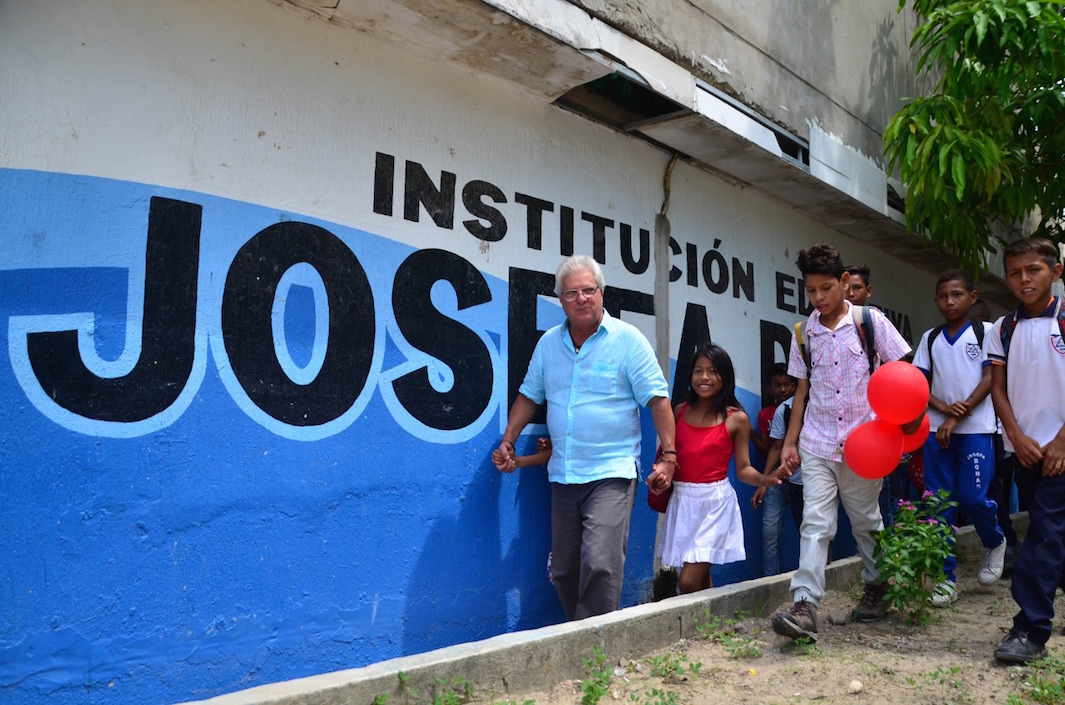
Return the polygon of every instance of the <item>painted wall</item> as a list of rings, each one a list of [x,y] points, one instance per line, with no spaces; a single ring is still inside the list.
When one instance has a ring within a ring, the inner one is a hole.
[[[366,663],[556,621],[562,616],[546,576],[548,489],[541,470],[501,477],[488,462],[537,335],[563,318],[549,290],[561,254],[592,252],[605,264],[608,308],[654,337],[650,238],[668,155],[533,100],[496,81],[411,56],[403,50],[261,0],[167,2],[158,0],[0,4],[0,244],[0,350],[0,542],[7,551],[0,573],[0,690],[6,703],[173,702]],[[673,173],[669,350],[675,362],[706,331],[734,354],[748,410],[756,412],[762,367],[783,358],[782,342],[804,308],[793,262],[799,247],[834,240],[848,259],[874,264],[879,301],[914,335],[931,323],[930,277],[683,163]],[[624,603],[647,599],[655,526],[640,490],[634,515]],[[758,575],[759,519],[745,510],[749,561],[714,571],[723,583]],[[645,461],[653,450],[653,429],[645,418]],[[531,427],[524,442],[530,449],[542,428]]]

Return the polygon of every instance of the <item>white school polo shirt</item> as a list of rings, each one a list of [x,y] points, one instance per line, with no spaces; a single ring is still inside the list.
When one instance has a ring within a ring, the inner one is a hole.
[[[1056,296],[1042,316],[1031,318],[1020,308],[1016,328],[1011,339],[1008,362],[1003,352],[1000,331],[1005,317],[998,318],[985,342],[988,358],[995,364],[1007,364],[1007,395],[1015,417],[1022,431],[1042,446],[1050,442],[1065,423],[1065,347],[1055,315],[1060,300]],[[1003,438],[1005,450],[1015,451],[1008,437],[1004,433]]]
[[[978,322],[974,324],[967,323],[952,339],[945,327],[932,343],[930,366],[928,340],[931,330],[925,332],[915,352],[913,364],[928,375],[930,368],[933,374],[931,394],[949,404],[966,399],[980,382],[984,367],[990,364],[986,354],[986,346],[989,336],[990,323]],[[988,434],[996,432],[996,420],[990,394],[973,409],[971,414],[959,421],[953,432],[960,434]],[[930,408],[928,412],[931,431],[935,431],[948,418],[945,414]],[[983,347],[978,341],[971,325],[983,325],[985,334]]]

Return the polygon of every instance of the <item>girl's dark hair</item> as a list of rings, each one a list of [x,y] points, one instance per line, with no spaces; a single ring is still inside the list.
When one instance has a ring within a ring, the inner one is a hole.
[[[689,406],[693,405],[698,401],[698,397],[691,386],[690,379],[698,358],[705,357],[711,362],[721,379],[722,385],[722,391],[716,398],[712,411],[726,415],[729,407],[741,407],[736,397],[736,380],[734,366],[727,352],[721,347],[712,343],[706,343],[698,347],[693,355],[691,369],[689,373],[689,389],[688,402]]]
[[[804,276],[814,274],[827,275],[839,279],[846,272],[839,253],[834,247],[825,243],[820,243],[799,251],[796,264]]]

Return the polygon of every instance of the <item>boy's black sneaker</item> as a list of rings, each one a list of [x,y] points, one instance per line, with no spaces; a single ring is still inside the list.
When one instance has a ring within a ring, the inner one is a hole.
[[[1012,630],[994,653],[994,658],[998,661],[1006,663],[1017,663],[1022,664],[1047,657],[1048,652],[1044,645],[1033,641],[1027,632],[1019,630]]]
[[[793,604],[791,608],[777,613],[772,620],[772,629],[778,634],[795,640],[807,638],[813,641],[818,641],[817,612],[817,606],[803,598]]]
[[[886,591],[886,583],[866,583],[863,595],[858,604],[852,611],[851,616],[853,621],[864,623],[871,623],[879,621],[885,617],[888,606],[884,599]]]

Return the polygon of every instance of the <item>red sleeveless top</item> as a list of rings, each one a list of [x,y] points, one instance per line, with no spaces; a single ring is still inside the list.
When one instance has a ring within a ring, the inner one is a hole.
[[[734,443],[724,421],[714,426],[702,427],[691,425],[683,418],[689,406],[686,404],[681,407],[676,426],[676,444],[678,468],[673,478],[677,482],[708,483],[724,480],[727,476],[728,466],[734,452]]]

